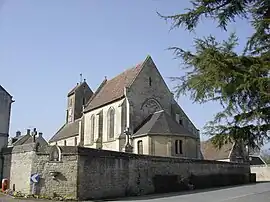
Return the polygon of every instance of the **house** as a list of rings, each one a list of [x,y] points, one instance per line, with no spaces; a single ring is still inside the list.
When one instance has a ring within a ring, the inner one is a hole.
[[[0,84],[0,149],[7,146],[8,142],[9,130],[10,123],[11,109],[11,105],[14,101],[13,102],[12,97]]]
[[[80,84],[76,87],[73,96],[74,102],[70,102],[70,92],[68,96],[67,118],[66,122],[53,137],[48,141],[52,145],[65,145],[70,146],[79,145],[91,148],[118,151],[132,152],[137,154],[141,154],[159,156],[169,156],[195,158],[201,158],[200,145],[200,138],[199,131],[194,125],[175,100],[173,95],[166,84],[151,57],[147,55],[147,58],[142,62],[111,79],[104,79],[98,88],[93,94],[86,82]],[[77,99],[80,107],[75,108]]]
[[[249,159],[250,165],[265,165],[265,163],[261,157],[260,152],[256,150],[251,150],[251,148],[249,152],[243,144],[239,144],[235,142],[227,142],[229,143],[223,145],[220,149],[215,147],[212,142],[210,138],[209,140],[201,142],[201,151],[203,156],[205,160],[213,160],[231,162],[241,162],[246,159],[246,160]]]
[[[21,135],[21,132],[19,131],[16,132],[16,136],[11,138],[10,139],[8,146],[8,147],[12,147],[22,145],[33,143],[38,143],[40,147],[41,146],[47,146],[48,144],[46,140],[44,138],[42,132],[37,132],[36,128],[35,127],[31,133],[31,130],[29,129],[28,128],[25,135]]]

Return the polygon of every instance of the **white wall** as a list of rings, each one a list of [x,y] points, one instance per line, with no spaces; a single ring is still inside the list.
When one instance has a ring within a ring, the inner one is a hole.
[[[78,146],[80,142],[79,136],[74,136],[76,137],[72,137],[65,139],[57,141],[57,146],[58,145],[61,146],[74,146]],[[77,138],[77,145],[75,145],[75,138]],[[55,145],[56,143],[56,142],[53,142],[49,145]],[[66,145],[65,145],[65,141],[66,141]]]
[[[122,99],[122,100],[114,102],[84,114],[84,146],[92,148],[95,148],[95,144],[93,143],[97,141],[98,137],[98,129],[99,121],[98,123],[99,113],[103,113],[103,127],[102,144],[102,148],[106,150],[110,150],[119,151],[123,146],[124,145],[119,145],[121,141],[117,141],[122,131],[122,115],[121,117],[124,101],[125,103],[125,99]],[[115,111],[115,117],[114,121],[115,125],[114,130],[114,137],[112,140],[108,138],[107,124],[108,118],[107,114],[109,109],[113,107]],[[94,142],[93,142],[91,142],[91,118],[93,114],[95,117],[94,139]]]
[[[267,165],[265,166],[253,166],[249,167],[251,168],[251,173],[256,173],[256,181],[270,181],[270,169],[269,164],[267,167]]]

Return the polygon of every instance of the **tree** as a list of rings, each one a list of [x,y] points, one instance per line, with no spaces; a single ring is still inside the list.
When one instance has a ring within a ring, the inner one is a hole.
[[[179,47],[173,47],[169,48],[184,64],[185,75],[181,77],[173,77],[172,80],[176,81],[175,92],[178,97],[182,94],[189,93],[192,100],[196,103],[203,103],[213,101],[220,102],[223,109],[215,115],[215,118],[207,123],[204,129],[204,133],[213,136],[212,140],[215,146],[220,147],[230,141],[243,141],[252,148],[262,145],[270,139],[269,131],[270,129],[270,0],[194,0],[191,7],[185,13],[169,16],[165,16],[158,13],[163,19],[171,22],[171,29],[182,27],[189,31],[194,31],[202,18],[206,18],[218,21],[218,27],[227,32],[227,27],[229,23],[234,21],[237,17],[246,18],[254,29],[254,32],[247,41],[245,48],[241,54],[237,54],[234,50],[237,45],[238,40],[235,33],[230,33],[227,41],[219,42],[211,35],[201,39],[194,39],[195,45],[195,51],[184,50]]]

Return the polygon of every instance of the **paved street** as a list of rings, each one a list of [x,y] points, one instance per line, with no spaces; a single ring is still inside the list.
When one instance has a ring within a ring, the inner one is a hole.
[[[175,202],[270,202],[270,183],[258,183],[260,184],[241,186],[234,187],[219,189],[214,189],[210,190],[198,191],[194,193],[175,193],[159,195],[133,198],[125,199],[121,200],[121,202],[128,201],[137,201],[142,202],[147,201],[160,202],[158,201]]]
[[[134,201],[143,202],[147,202],[151,201],[156,202],[162,201],[171,202],[270,202],[270,183],[258,183],[260,184],[233,187],[220,189],[214,189],[194,192],[182,193],[177,193],[163,194],[147,196],[137,197],[133,197],[122,199],[115,200],[113,201],[129,202]],[[22,200],[14,199],[1,195],[0,196],[0,202],[40,202],[40,200]]]

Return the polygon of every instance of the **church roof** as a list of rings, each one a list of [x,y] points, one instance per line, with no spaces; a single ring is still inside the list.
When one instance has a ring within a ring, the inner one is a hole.
[[[85,109],[85,112],[89,111],[102,106],[116,100],[120,99],[125,96],[124,95],[124,88],[126,87],[130,87],[130,86],[133,82],[143,67],[147,60],[151,58],[149,55],[145,60],[134,67],[127,70],[115,77],[110,80],[106,80],[102,82],[102,84],[99,88],[94,94],[88,103]]]
[[[175,121],[172,117],[163,110],[161,110],[147,117],[142,123],[137,130],[135,129],[134,137],[143,135],[148,134],[160,134],[160,135],[164,134],[168,135],[169,134],[174,135],[178,135],[194,137],[194,135],[192,134],[181,125]]]
[[[87,85],[86,81],[81,82],[83,83],[78,84],[68,93],[68,97],[75,93],[75,91],[85,84]]]
[[[201,151],[203,155],[204,159],[209,160],[217,160],[228,159],[233,148],[233,143],[230,143],[230,142],[224,145],[219,149],[214,146],[210,138],[210,140],[205,141],[201,142]]]
[[[57,132],[49,141],[49,142],[53,142],[57,141],[71,137],[77,136],[79,133],[79,125],[80,119],[78,119],[73,122],[64,124]]]
[[[7,91],[7,89],[6,91],[4,87],[0,85],[0,90],[4,91],[8,96],[12,97]]]

